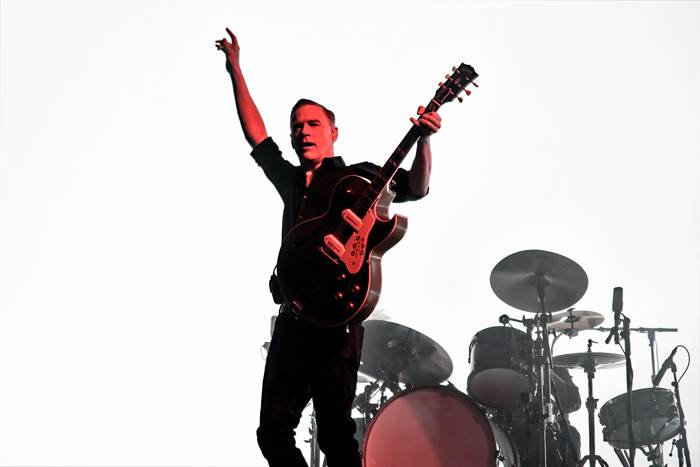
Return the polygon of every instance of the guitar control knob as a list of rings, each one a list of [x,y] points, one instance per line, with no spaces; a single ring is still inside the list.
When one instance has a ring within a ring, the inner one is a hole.
[[[344,281],[347,277],[345,273],[342,273],[338,275],[337,280],[340,281]]]
[[[349,310],[353,310],[355,309],[355,305],[354,302],[348,302],[346,305],[346,309]]]
[[[351,290],[353,293],[357,293],[361,292],[361,286],[358,284],[354,284],[351,289]]]
[[[339,301],[340,299],[341,301],[344,297],[344,296],[343,292],[339,291],[337,291],[334,295],[334,299]]]

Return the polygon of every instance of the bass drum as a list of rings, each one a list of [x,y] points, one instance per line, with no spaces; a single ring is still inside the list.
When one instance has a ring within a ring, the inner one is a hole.
[[[520,467],[516,448],[502,429],[488,420],[484,412],[464,394],[456,390],[440,386],[411,389],[396,395],[383,406],[369,425],[364,441],[363,467]]]

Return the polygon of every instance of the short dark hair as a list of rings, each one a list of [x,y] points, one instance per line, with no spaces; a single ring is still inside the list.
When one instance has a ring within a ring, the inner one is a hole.
[[[310,99],[302,98],[297,101],[292,108],[290,115],[290,125],[292,121],[295,113],[297,109],[305,105],[314,105],[322,109],[326,115],[333,126],[335,126],[335,116],[334,112],[322,105]]]

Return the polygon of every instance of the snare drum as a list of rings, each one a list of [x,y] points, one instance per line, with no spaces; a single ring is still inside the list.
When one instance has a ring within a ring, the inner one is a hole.
[[[632,423],[635,448],[644,446],[660,444],[672,438],[679,433],[681,426],[678,410],[673,392],[667,389],[658,388],[648,388],[632,391]],[[600,409],[599,417],[603,430],[604,440],[614,447],[622,449],[630,449],[630,441],[628,435],[627,408],[627,393],[623,393],[604,404]]]
[[[363,467],[388,467],[392,466],[409,467],[519,467],[520,463],[516,450],[507,434],[496,425],[489,422],[483,411],[462,392],[440,386],[413,389],[403,392],[390,399],[380,410],[368,427],[364,442]]]
[[[529,365],[532,355],[532,339],[524,332],[511,327],[499,326],[484,329],[478,332],[472,340],[469,350],[469,360],[471,364],[471,370],[467,383],[467,390],[470,396],[486,407],[495,408],[516,408],[527,402],[529,390],[529,379],[528,375]]]

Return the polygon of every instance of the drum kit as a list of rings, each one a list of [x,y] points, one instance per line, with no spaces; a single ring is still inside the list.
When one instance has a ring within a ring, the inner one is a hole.
[[[520,320],[501,314],[498,325],[481,330],[474,335],[468,348],[470,368],[465,393],[448,381],[453,369],[451,358],[437,342],[409,327],[382,319],[369,319],[364,322],[365,332],[359,380],[364,386],[355,399],[352,410],[362,416],[355,418],[364,467],[479,467],[494,466],[507,467],[609,465],[596,451],[594,420],[598,401],[592,394],[596,370],[627,368],[627,391],[605,403],[598,412],[604,441],[612,446],[622,467],[634,467],[636,450],[642,451],[651,466],[664,466],[662,444],[674,438],[679,466],[691,465],[673,353],[656,375],[652,375],[653,387],[633,390],[629,338],[631,331],[648,334],[652,356],[652,371],[656,373],[655,333],[676,332],[676,328],[629,328],[629,320],[622,312],[622,290],[617,288],[614,295],[615,327],[601,328],[604,319],[601,313],[571,308],[586,292],[589,283],[585,272],[576,262],[558,254],[541,250],[525,250],[506,257],[495,266],[490,277],[492,290],[501,301],[514,308],[529,313]],[[606,344],[613,338],[623,353],[593,352],[594,341],[589,338],[586,352],[551,355],[556,340],[561,336],[576,337],[582,331],[610,332]],[[568,370],[581,370],[587,375],[588,453],[582,456],[578,433],[568,422],[568,413],[580,407],[580,397]],[[667,368],[672,368],[674,377],[673,390],[657,387]],[[310,442],[312,446],[311,467],[320,466],[313,423]],[[524,329],[512,327],[513,321]]]

